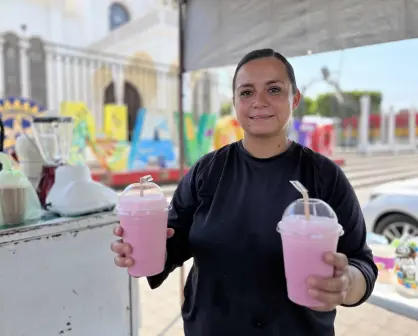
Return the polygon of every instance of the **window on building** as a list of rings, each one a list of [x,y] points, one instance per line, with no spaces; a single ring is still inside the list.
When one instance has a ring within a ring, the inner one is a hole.
[[[114,3],[110,5],[109,10],[109,22],[110,30],[114,30],[127,23],[130,21],[130,15],[128,9],[123,5],[119,3]]]

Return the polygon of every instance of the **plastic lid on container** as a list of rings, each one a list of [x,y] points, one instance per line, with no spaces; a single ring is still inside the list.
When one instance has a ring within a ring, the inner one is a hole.
[[[158,185],[152,182],[152,176],[148,175],[140,178],[140,182],[132,184],[125,188],[123,192],[119,196],[118,203],[114,211],[119,215],[141,215],[164,211],[168,211],[171,207],[168,202],[161,189]]]
[[[2,165],[2,169],[0,172],[0,187],[5,186],[19,188],[27,188],[30,183],[27,178],[20,170],[14,169],[12,162],[8,156],[0,151],[0,162]]]
[[[340,235],[344,234],[342,227],[338,222],[337,216],[332,208],[325,202],[319,199],[309,198],[307,202],[303,199],[298,199],[290,204],[285,210],[282,217],[282,221],[277,225],[277,231],[282,234],[284,233],[313,238],[324,238],[325,236],[337,233]],[[305,212],[309,208],[309,217],[307,217]]]
[[[335,219],[337,222],[337,216],[332,208],[325,202],[319,199],[309,198],[308,202],[309,211],[311,216],[323,217],[331,219]],[[283,214],[282,219],[290,216],[305,216],[305,204],[306,204],[305,200],[301,198],[291,203],[285,210]]]
[[[376,244],[369,244],[369,246],[373,253],[374,257],[387,258],[395,258],[396,255],[394,247],[390,245]]]

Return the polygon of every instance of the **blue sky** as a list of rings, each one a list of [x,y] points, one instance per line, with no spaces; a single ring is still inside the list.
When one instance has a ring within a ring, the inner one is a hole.
[[[397,108],[418,107],[418,39],[409,40],[326,53],[293,58],[289,59],[295,69],[298,87],[306,86],[312,79],[321,77],[321,69],[325,64],[333,74],[333,78],[339,79],[342,90],[369,90],[383,92],[383,106],[387,108],[392,105]],[[320,93],[332,91],[331,87],[324,83],[317,83],[307,89],[306,96],[314,97]],[[221,82],[229,86],[230,77],[233,67],[227,67],[227,77],[222,76]]]

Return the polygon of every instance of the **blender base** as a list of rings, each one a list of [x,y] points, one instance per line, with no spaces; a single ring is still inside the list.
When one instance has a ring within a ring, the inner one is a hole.
[[[47,197],[48,194],[55,182],[55,174],[56,168],[59,166],[55,165],[44,165],[42,168],[41,176],[36,190],[41,204],[47,211],[48,209],[48,205],[46,201]]]
[[[63,165],[58,167],[55,173],[55,182],[48,195],[46,202],[50,204],[48,210],[63,216],[69,217],[86,215],[94,213],[112,210],[116,205],[118,198],[118,194],[112,189],[102,184],[92,180],[90,169],[85,165]]]

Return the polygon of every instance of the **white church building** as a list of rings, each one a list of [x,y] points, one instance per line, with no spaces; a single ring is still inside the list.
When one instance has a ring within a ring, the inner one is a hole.
[[[165,114],[169,123],[173,126],[173,113],[177,111],[178,91],[178,12],[173,0],[15,0],[0,2],[2,17],[0,21],[0,98],[15,96],[32,99],[49,109],[57,110],[63,101],[84,101],[94,116],[98,130],[103,127],[103,106],[108,103],[125,104],[128,110],[129,129],[132,130],[138,108],[144,107],[151,113]],[[206,112],[217,113],[220,107],[216,73],[212,71],[204,71],[186,77],[185,109],[197,115]]]

